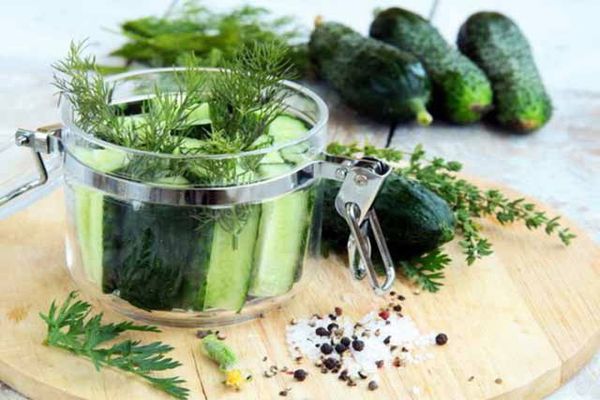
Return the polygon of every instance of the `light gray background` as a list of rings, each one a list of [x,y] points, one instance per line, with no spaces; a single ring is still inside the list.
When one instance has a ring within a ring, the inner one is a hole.
[[[539,132],[526,136],[508,135],[480,125],[459,128],[438,123],[432,128],[422,128],[411,125],[398,127],[392,144],[407,149],[421,142],[430,153],[464,162],[466,172],[506,184],[548,203],[586,228],[595,239],[600,241],[600,77],[600,22],[600,0],[438,0],[369,1],[311,0],[276,1],[256,0],[249,3],[268,7],[276,13],[294,15],[309,30],[316,15],[347,23],[363,33],[367,32],[374,8],[398,5],[426,15],[433,14],[432,20],[449,41],[454,41],[458,28],[468,15],[479,10],[499,10],[514,18],[529,38],[538,64],[555,103],[555,113],[551,122]],[[63,0],[31,0],[5,1],[0,4],[0,189],[31,171],[19,151],[11,149],[11,138],[16,126],[32,128],[57,120],[55,91],[50,84],[52,73],[50,64],[65,54],[71,39],[89,38],[90,48],[103,62],[117,62],[104,56],[121,43],[121,38],[114,33],[120,21],[141,16],[164,13],[171,4],[171,0],[113,0],[91,1]],[[566,385],[548,398],[552,400],[600,400],[600,352],[592,362]],[[223,10],[243,2],[234,0],[222,0],[206,3]],[[0,400],[21,398],[10,390],[0,388]]]

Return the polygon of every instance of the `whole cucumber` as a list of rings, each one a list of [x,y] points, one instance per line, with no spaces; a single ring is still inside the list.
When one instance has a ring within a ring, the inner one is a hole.
[[[448,44],[435,27],[419,15],[401,8],[390,8],[379,13],[371,24],[370,31],[370,36],[383,41],[416,56],[423,64],[432,81],[433,87],[434,110],[450,121],[461,124],[474,122],[480,119],[484,113],[490,109],[492,104],[492,89],[490,83],[484,73],[473,62],[463,55],[455,48]]]
[[[457,42],[461,51],[469,57],[485,71],[493,86],[495,110],[494,117],[500,125],[519,132],[529,132],[540,128],[550,119],[552,112],[552,106],[550,98],[544,86],[533,58],[529,43],[517,25],[509,18],[499,13],[493,12],[479,12],[469,17],[460,29]]]
[[[416,181],[410,180],[393,172],[385,181],[373,206],[376,211],[391,254],[394,261],[407,260],[433,250],[452,239],[455,232],[455,216],[446,201]],[[337,251],[345,251],[350,231],[346,222],[336,213],[334,202],[341,183],[329,181],[323,181],[323,215],[322,238],[325,248]]]
[[[396,121],[403,121],[415,119],[421,124],[428,125],[432,119],[426,108],[430,98],[430,81],[421,63],[412,55],[373,39],[364,37],[350,28],[338,23],[327,22],[317,24],[310,38],[309,47],[310,56],[317,68],[320,75],[335,88],[343,100],[358,111],[378,119]]]

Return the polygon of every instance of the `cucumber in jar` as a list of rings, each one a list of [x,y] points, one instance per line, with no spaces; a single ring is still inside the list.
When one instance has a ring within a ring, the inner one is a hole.
[[[291,289],[303,261],[310,222],[311,206],[309,189],[303,189],[263,203],[257,243],[254,259],[254,265],[249,293],[252,297],[265,297],[281,295],[286,293]],[[269,133],[274,139],[275,143],[291,141],[302,137],[307,131],[306,125],[301,121],[290,116],[283,115],[276,118],[270,126]],[[261,175],[268,177],[281,176],[293,171],[293,165],[285,163],[262,164],[259,170]],[[299,153],[290,151],[290,149],[281,149],[281,156],[284,161]]]
[[[75,186],[74,191],[75,212],[77,235],[81,256],[87,279],[99,287],[102,281],[103,246],[101,245],[103,236],[104,195],[95,189],[85,186]],[[74,156],[82,163],[102,173],[109,173],[123,168],[127,163],[127,159],[124,153],[103,149],[79,149]]]
[[[203,310],[220,309],[239,311],[245,303],[248,291],[253,262],[253,258],[257,235],[258,224],[260,216],[260,207],[252,205],[241,206],[237,205],[229,209],[217,211],[218,215],[215,222],[205,279],[198,294],[198,303]]]

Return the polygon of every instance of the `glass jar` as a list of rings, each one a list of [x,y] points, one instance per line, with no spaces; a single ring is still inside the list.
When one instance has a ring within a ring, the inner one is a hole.
[[[390,170],[386,164],[373,159],[350,160],[324,154],[328,113],[325,103],[313,92],[295,83],[284,82],[281,89],[287,92],[285,112],[271,123],[269,130],[270,143],[255,150],[234,154],[207,155],[192,151],[175,154],[155,153],[123,147],[104,141],[75,125],[71,103],[64,101],[61,106],[62,126],[49,134],[36,131],[17,131],[17,144],[31,147],[40,172],[40,178],[0,199],[1,203],[47,181],[40,153],[60,153],[63,158],[64,187],[67,211],[66,263],[72,277],[83,292],[98,298],[129,316],[155,323],[201,326],[222,325],[254,317],[293,295],[307,259],[318,255],[321,209],[319,183],[322,178],[342,181],[342,187],[336,201],[337,212],[348,222],[352,235],[349,241],[350,261],[354,277],[361,278],[369,274],[374,288],[380,292],[388,289],[393,279],[393,267],[380,229],[371,205],[383,180]],[[144,102],[152,98],[156,85],[164,92],[176,87],[176,68],[147,70],[117,75],[106,80],[112,86],[111,104],[129,109],[125,122],[135,124]],[[370,229],[386,266],[386,282],[379,284],[371,260]],[[209,123],[207,107],[200,106],[194,116],[199,136]],[[187,139],[182,148],[193,148],[195,139]],[[206,74],[223,73],[216,69],[203,69]]]

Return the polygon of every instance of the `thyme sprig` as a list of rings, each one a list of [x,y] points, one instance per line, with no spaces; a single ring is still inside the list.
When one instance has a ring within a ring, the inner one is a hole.
[[[543,229],[549,235],[556,234],[564,245],[569,245],[576,235],[567,228],[561,225],[558,216],[551,217],[523,198],[511,199],[497,189],[482,189],[456,174],[462,170],[462,163],[455,161],[447,161],[439,157],[429,158],[421,145],[417,145],[412,151],[408,152],[392,148],[378,148],[369,144],[361,145],[354,143],[347,145],[335,142],[329,145],[328,152],[349,157],[356,157],[362,155],[376,157],[394,163],[396,173],[415,180],[445,200],[453,211],[456,222],[456,227],[462,238],[459,242],[468,264],[472,264],[477,260],[492,254],[492,245],[483,232],[478,219],[489,216],[503,225],[522,221],[528,229]],[[401,264],[404,273],[425,289],[433,292],[438,290],[444,277],[442,270],[451,260],[440,248],[434,251]]]
[[[159,377],[152,375],[153,372],[171,369],[178,367],[180,363],[166,356],[173,348],[161,342],[154,342],[147,344],[142,344],[138,341],[128,339],[105,347],[99,347],[116,338],[122,333],[128,331],[161,332],[157,327],[146,325],[137,325],[130,321],[102,324],[102,314],[91,315],[91,305],[85,301],[77,300],[77,292],[71,292],[63,303],[59,306],[53,300],[47,314],[39,313],[47,326],[47,333],[44,344],[66,350],[78,356],[88,358],[98,371],[103,367],[113,367],[136,375],[144,379],[158,389],[165,392],[178,399],[187,399],[189,390],[182,385],[186,382],[178,377]]]

